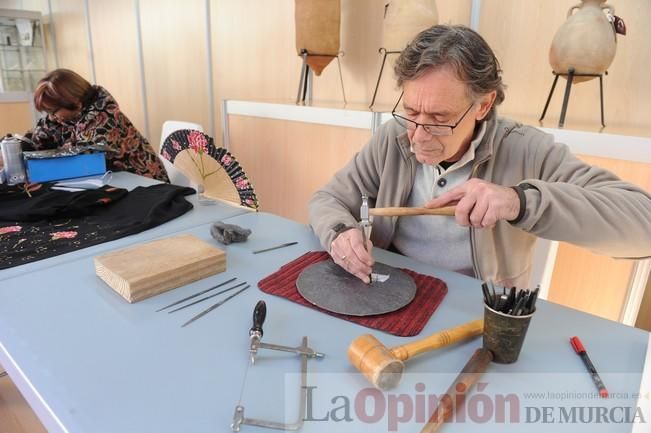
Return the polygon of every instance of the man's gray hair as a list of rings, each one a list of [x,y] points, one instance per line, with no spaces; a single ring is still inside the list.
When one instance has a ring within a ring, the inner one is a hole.
[[[459,79],[466,84],[469,92],[469,97],[473,100],[492,91],[496,91],[496,99],[493,107],[499,105],[504,99],[504,86],[502,82],[500,65],[492,50],[485,40],[476,32],[468,27],[456,25],[436,25],[419,33],[402,52],[397,61],[394,70],[399,87],[405,82],[416,79],[423,75],[430,69],[443,66],[451,66]]]

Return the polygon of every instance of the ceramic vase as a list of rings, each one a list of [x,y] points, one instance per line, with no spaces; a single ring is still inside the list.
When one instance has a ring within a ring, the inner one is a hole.
[[[583,0],[580,4],[573,6],[568,10],[567,19],[554,36],[549,54],[549,62],[554,72],[567,74],[570,68],[574,68],[576,74],[603,74],[613,61],[616,51],[616,35],[614,27],[607,14],[614,17],[614,8],[610,5],[606,4],[606,0]],[[580,82],[589,80],[596,77],[575,77],[573,82]]]
[[[322,70],[339,54],[340,44],[341,0],[295,0],[295,14],[296,44],[297,54],[301,55],[303,50],[307,50],[308,54],[307,62],[317,76],[321,74]]]
[[[420,32],[438,23],[438,15],[435,0],[391,0],[386,7],[383,25],[383,47],[388,51],[402,51],[411,40]]]

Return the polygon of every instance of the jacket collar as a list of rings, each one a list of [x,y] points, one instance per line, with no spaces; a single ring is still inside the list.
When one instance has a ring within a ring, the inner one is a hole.
[[[494,143],[497,130],[497,114],[494,110],[493,112],[486,121],[486,129],[483,138],[475,150],[475,157],[473,162],[473,166],[476,166],[488,160],[494,153]]]
[[[408,136],[407,130],[402,130],[404,131],[397,135],[396,140],[401,153],[403,159],[407,160],[411,158],[415,158],[415,155],[411,152],[410,147],[410,142]]]

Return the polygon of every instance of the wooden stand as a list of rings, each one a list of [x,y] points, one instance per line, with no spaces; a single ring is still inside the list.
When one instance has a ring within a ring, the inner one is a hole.
[[[559,76],[567,76],[567,82],[560,116],[559,123],[559,128],[564,127],[565,118],[572,84],[574,77],[580,77],[584,76],[589,77],[599,77],[600,91],[601,122],[602,127],[605,127],[604,114],[603,85],[603,75],[607,75],[607,70],[604,74],[576,74],[574,68],[570,68],[567,74],[563,73],[552,72],[555,76],[551,89],[541,116],[539,120],[542,121],[546,114],[549,104],[554,92]]]

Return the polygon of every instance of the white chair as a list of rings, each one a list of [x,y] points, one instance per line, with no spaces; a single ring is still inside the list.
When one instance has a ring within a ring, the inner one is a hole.
[[[161,138],[159,150],[159,158],[162,162],[167,172],[171,184],[182,186],[194,187],[189,178],[180,171],[168,160],[162,157],[160,151],[165,140],[169,135],[176,131],[183,129],[188,129],[197,130],[203,133],[203,129],[201,125],[194,123],[182,121],[175,121],[171,120],[164,122],[162,127]]]

